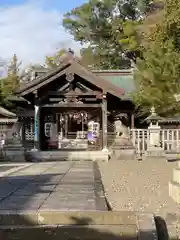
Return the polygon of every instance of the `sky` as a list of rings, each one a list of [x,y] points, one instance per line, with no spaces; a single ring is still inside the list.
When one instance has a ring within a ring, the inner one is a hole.
[[[23,66],[26,66],[32,63],[43,63],[44,59],[46,55],[51,55],[60,48],[66,48],[70,47],[78,53],[80,48],[80,45],[74,41],[72,36],[66,32],[62,25],[63,14],[80,5],[87,1],[85,0],[16,0],[0,0],[0,58],[7,60],[11,59],[13,54],[17,54],[18,58],[23,61]]]

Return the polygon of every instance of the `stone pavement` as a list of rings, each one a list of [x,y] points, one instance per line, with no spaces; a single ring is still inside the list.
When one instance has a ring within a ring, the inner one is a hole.
[[[35,163],[28,167],[4,177],[0,179],[0,210],[16,211],[33,210],[37,211],[38,210],[62,210],[107,210],[106,204],[102,189],[100,176],[98,174],[95,163],[91,162],[53,162],[49,163]]]
[[[11,240],[17,239],[22,240],[38,239],[42,236],[42,239],[57,240],[61,239],[64,240],[80,239],[87,240],[105,240],[121,240],[157,240],[156,229],[153,214],[139,214],[135,212],[124,211],[116,212],[108,211],[105,199],[99,170],[96,162],[87,161],[81,162],[82,161],[72,162],[68,161],[66,162],[59,162],[37,163],[32,164],[16,172],[12,173],[0,178],[0,239]]]

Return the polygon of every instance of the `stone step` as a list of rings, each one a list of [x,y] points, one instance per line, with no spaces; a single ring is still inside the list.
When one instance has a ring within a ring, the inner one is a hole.
[[[175,202],[180,203],[180,184],[176,182],[172,181],[170,182],[169,183],[169,196],[172,197],[172,198]]]
[[[156,240],[158,239],[156,227],[153,214],[149,214],[126,211],[118,211],[114,212],[106,211],[78,211],[74,212],[68,211],[63,212],[61,211],[49,211],[43,212],[22,212],[20,213],[0,212],[0,239],[9,239],[28,240],[40,238],[44,239],[71,240],[69,239],[98,240],[113,240],[117,239],[122,240],[126,239],[133,240]]]
[[[43,151],[39,152],[40,155],[43,160],[91,160],[95,161],[97,160],[108,161],[108,152],[98,151]]]
[[[88,240],[122,240],[126,239],[131,240],[139,240],[135,225],[94,225],[82,226],[84,225],[72,226],[55,226],[29,227],[24,227],[2,228],[0,230],[0,239],[13,240],[11,239],[25,240],[23,239],[30,240],[34,239],[61,240],[73,240],[77,239]],[[145,240],[145,238],[142,239]]]
[[[180,184],[180,168],[174,168],[173,171],[173,181]]]

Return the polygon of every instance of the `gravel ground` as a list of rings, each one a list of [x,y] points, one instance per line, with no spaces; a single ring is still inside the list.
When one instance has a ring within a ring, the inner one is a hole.
[[[169,239],[175,240],[176,239],[180,239],[180,205],[173,201],[169,195],[168,186],[168,182],[172,180],[173,174],[173,169],[178,164],[174,162],[158,161],[153,160],[145,161],[114,161],[112,160],[108,162],[99,162],[99,167],[101,174],[106,196],[109,203],[113,211],[120,211],[122,210],[148,212],[153,213],[165,221]],[[163,226],[164,234],[166,231]],[[168,239],[163,237],[162,239]]]
[[[157,161],[153,160],[145,161],[113,161],[105,162],[98,162],[107,198],[113,210],[126,210],[135,211],[152,212],[155,214],[164,218],[168,215],[177,214],[180,216],[180,205],[176,204],[169,196],[168,189],[168,183],[172,178],[173,169],[177,163],[173,162]]]

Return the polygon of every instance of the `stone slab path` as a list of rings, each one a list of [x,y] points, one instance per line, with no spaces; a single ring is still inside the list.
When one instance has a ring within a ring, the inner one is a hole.
[[[58,240],[82,239],[87,240],[105,240],[157,240],[156,230],[153,214],[139,214],[135,212],[122,211],[120,212],[114,212],[108,211],[104,195],[99,168],[96,162],[85,161],[69,162],[60,162],[34,163],[16,171],[0,177],[0,239],[12,240],[16,239],[21,240],[41,239]]]
[[[9,175],[0,178],[0,211],[54,211],[58,210],[63,211],[72,211],[83,210],[88,211],[103,210],[107,210],[107,208],[102,188],[100,174],[99,175],[97,164],[92,162],[61,162],[35,163],[30,166]]]

